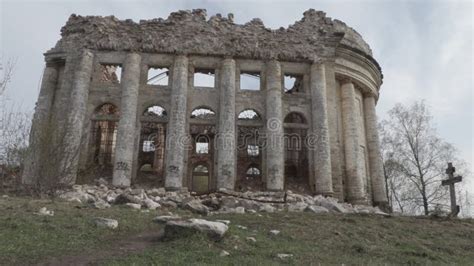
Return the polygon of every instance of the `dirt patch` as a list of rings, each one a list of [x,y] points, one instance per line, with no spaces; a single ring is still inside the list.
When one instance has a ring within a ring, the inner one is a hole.
[[[51,258],[45,262],[41,262],[35,265],[47,266],[78,265],[98,265],[102,261],[112,258],[116,258],[142,252],[147,248],[159,242],[162,236],[162,232],[150,231],[146,231],[134,236],[129,236],[125,239],[120,239],[108,240],[115,242],[104,249],[90,250],[82,252],[80,255],[74,255],[61,257]]]

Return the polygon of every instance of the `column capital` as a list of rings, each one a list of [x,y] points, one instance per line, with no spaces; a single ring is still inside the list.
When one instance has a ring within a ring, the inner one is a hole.
[[[310,61],[311,61],[312,65],[324,65],[330,63],[334,63],[334,60],[329,59],[325,58],[322,58],[318,56],[314,56]]]
[[[354,83],[352,78],[348,77],[343,77],[339,79],[339,80],[341,84],[341,85],[345,85],[350,84],[353,86],[354,86]]]
[[[235,65],[235,60],[231,57],[224,57],[224,59],[222,61],[222,65],[231,64]]]

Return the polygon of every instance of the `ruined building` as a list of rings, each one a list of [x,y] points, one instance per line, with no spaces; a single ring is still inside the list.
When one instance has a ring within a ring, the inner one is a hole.
[[[257,18],[242,25],[234,23],[232,13],[225,17],[218,14],[207,19],[205,10],[182,11],[171,13],[167,19],[142,20],[138,23],[113,17],[82,16],[72,15],[61,30],[62,37],[52,49],[45,53],[46,64],[31,134],[31,151],[25,164],[23,183],[33,185],[49,179],[66,185],[101,177],[108,178],[117,186],[144,184],[175,189],[187,188],[200,194],[222,188],[237,190],[289,190],[333,196],[352,203],[382,204],[387,201],[377,132],[375,108],[382,80],[381,70],[368,45],[357,32],[342,22],[326,17],[325,13],[310,9],[304,13],[304,17],[287,28],[269,29]]]

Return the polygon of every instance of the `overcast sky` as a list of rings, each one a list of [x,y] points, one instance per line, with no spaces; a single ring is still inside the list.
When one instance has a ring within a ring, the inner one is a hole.
[[[316,0],[308,1],[176,1],[92,1],[80,0],[44,1],[0,0],[1,21],[0,44],[0,51],[3,58],[17,57],[17,65],[12,82],[9,87],[8,95],[12,102],[19,103],[26,109],[33,109],[38,93],[39,82],[44,65],[43,53],[55,45],[60,36],[60,30],[72,13],[83,15],[114,15],[121,19],[131,18],[135,21],[160,17],[166,18],[170,12],[182,9],[205,8],[209,16],[218,13],[225,15],[233,12],[235,22],[241,24],[257,17],[261,18],[266,26],[274,29],[288,26],[301,18],[304,11],[310,8],[325,11],[329,17],[340,19],[358,31],[372,48],[375,58],[381,65],[384,76],[380,100],[377,107],[379,117],[384,118],[387,111],[398,102],[408,104],[415,100],[425,99],[431,109],[440,135],[459,149],[460,156],[470,164],[472,173],[473,157],[474,110],[473,103],[473,5],[471,1],[385,1],[381,0],[363,1],[320,1]],[[472,187],[474,192],[474,181]]]

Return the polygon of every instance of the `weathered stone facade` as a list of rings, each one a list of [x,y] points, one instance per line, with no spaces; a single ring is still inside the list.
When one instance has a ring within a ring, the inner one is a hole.
[[[61,31],[62,37],[55,47],[45,54],[46,66],[31,135],[32,151],[26,161],[23,179],[24,184],[35,184],[48,176],[57,175],[59,183],[72,184],[91,176],[111,178],[116,187],[142,183],[174,189],[185,188],[202,194],[221,188],[233,190],[300,190],[361,204],[383,204],[387,202],[376,125],[375,107],[382,81],[381,69],[373,57],[369,47],[358,33],[340,21],[326,17],[325,13],[309,9],[303,18],[287,28],[267,29],[258,18],[240,26],[234,23],[232,13],[225,18],[218,14],[207,20],[205,10],[181,11],[173,13],[166,19],[155,19],[136,23],[130,20],[121,21],[113,17],[85,17],[72,15]],[[215,83],[203,87],[198,85],[196,77],[199,73],[209,75]],[[256,83],[247,84],[246,76]],[[160,70],[156,75],[149,74],[156,69]]]

